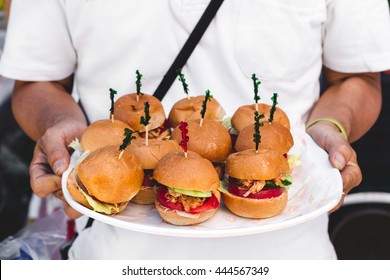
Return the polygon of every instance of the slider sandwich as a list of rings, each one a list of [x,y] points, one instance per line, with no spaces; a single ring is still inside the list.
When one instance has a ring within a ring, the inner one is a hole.
[[[160,101],[152,95],[144,93],[141,93],[141,80],[142,76],[137,69],[136,73],[137,75],[136,85],[137,89],[137,93],[130,93],[122,96],[116,101],[114,106],[115,110],[115,119],[120,120],[128,124],[133,129],[134,129],[141,138],[146,138],[146,132],[148,134],[148,138],[153,139],[153,138],[162,139],[169,137],[170,131],[166,124],[166,118],[165,111]],[[139,123],[139,118],[143,115],[144,111],[145,102],[148,102],[151,116],[148,133],[145,128],[146,127]]]
[[[156,181],[153,176],[153,172],[158,162],[162,157],[168,153],[176,150],[180,150],[180,147],[177,141],[173,140],[150,139],[147,146],[144,139],[136,139],[129,145],[126,151],[134,154],[139,160],[144,171],[144,178],[140,190],[137,194],[131,201],[132,202],[143,205],[154,204],[156,195],[155,195],[158,185]]]
[[[110,118],[106,119],[98,120],[92,123],[84,130],[83,134],[80,139],[80,143],[83,151],[89,150],[91,152],[98,148],[103,147],[109,145],[114,145],[119,147],[123,141],[123,133],[126,128],[130,129],[129,125],[119,120],[114,119],[114,96],[117,92],[110,88],[110,95],[111,103],[110,114]]]
[[[87,151],[82,154],[76,163],[67,180],[67,188],[71,196],[75,201],[92,210],[106,214],[116,214],[124,210],[129,201],[137,194],[140,189],[144,174],[140,163],[137,157],[133,153],[129,152],[124,153],[124,150],[132,138],[132,134],[131,130],[126,129],[126,136],[123,143],[120,147],[111,145],[102,147],[97,149],[92,152]],[[77,148],[73,141],[73,147]]]
[[[286,113],[281,109],[275,106],[277,105],[275,94],[271,99],[274,101],[272,106],[262,103],[258,103],[260,97],[258,94],[258,88],[261,83],[258,79],[254,73],[252,77],[254,88],[254,96],[255,104],[250,105],[246,105],[239,107],[233,115],[231,119],[231,123],[234,130],[238,133],[245,127],[253,124],[253,115],[256,110],[259,114],[259,115],[263,114],[266,119],[272,118],[274,122],[278,122],[284,126],[288,129],[290,129],[290,124],[289,119]]]
[[[215,213],[220,204],[220,194],[218,190],[220,185],[219,177],[211,162],[192,151],[187,151],[186,143],[188,139],[186,127],[187,123],[181,123],[183,138],[180,144],[184,150],[174,151],[167,154],[158,161],[153,173],[154,179],[159,183],[155,204],[159,214],[166,222],[176,225],[191,225],[203,222],[211,218]]]
[[[178,70],[179,79],[182,83],[186,97],[176,102],[172,107],[170,111],[168,116],[168,120],[170,127],[174,128],[178,126],[181,121],[188,122],[192,120],[198,120],[201,111],[204,98],[204,95],[194,96],[189,96],[188,84],[187,84],[183,74]],[[203,119],[212,119],[217,121],[221,121],[226,114],[224,110],[217,100],[214,98],[210,100],[207,111]]]
[[[266,121],[262,123],[261,132],[262,140],[259,144],[259,149],[263,149],[274,150],[286,156],[294,144],[293,138],[290,130],[285,127],[279,123],[276,122],[270,123]],[[235,151],[241,151],[255,148],[255,144],[253,141],[253,135],[255,132],[253,125],[247,125],[238,135],[235,145]]]
[[[202,108],[203,108],[198,117],[199,119],[188,121],[188,136],[192,140],[188,142],[188,150],[193,151],[212,162],[216,169],[220,179],[223,179],[224,173],[224,163],[231,150],[231,139],[228,130],[219,121],[204,118],[204,117],[209,109],[208,105],[213,99],[209,91],[206,91],[206,95],[204,98]],[[179,127],[175,127],[170,138],[180,142],[181,138],[181,131]]]
[[[252,125],[253,121],[253,115],[256,110],[260,114],[264,114],[264,115],[267,120],[270,116],[270,111],[273,106],[266,104],[262,103],[258,105],[258,111],[256,108],[256,104],[249,105],[245,105],[238,108],[233,115],[231,119],[231,123],[233,128],[239,133],[242,129],[249,125]],[[289,119],[286,113],[281,109],[277,107],[275,112],[273,121],[278,123],[282,125],[288,129],[290,129],[290,124]]]
[[[247,218],[267,218],[275,216],[283,212],[287,204],[288,198],[288,193],[287,188],[292,182],[292,178],[290,174],[290,169],[287,160],[283,155],[276,151],[266,150],[260,150],[251,149],[239,152],[230,155],[226,162],[226,173],[228,176],[228,190],[222,193],[222,197],[225,205],[231,212],[239,216]]]
[[[228,189],[223,191],[222,196],[226,207],[233,213],[239,216],[247,218],[267,218],[275,216],[279,214],[285,209],[288,199],[288,194],[287,187],[292,184],[291,171],[286,157],[280,152],[273,150],[267,150],[259,149],[259,145],[263,137],[260,133],[261,124],[259,119],[263,116],[255,112],[255,118],[253,140],[255,143],[255,149],[250,149],[234,153],[229,156],[226,162],[226,174],[228,178]]]

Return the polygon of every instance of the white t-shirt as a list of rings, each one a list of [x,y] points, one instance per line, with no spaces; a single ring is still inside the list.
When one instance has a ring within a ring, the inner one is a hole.
[[[255,72],[262,83],[260,87],[261,102],[270,103],[273,92],[279,93],[278,103],[280,107],[305,119],[313,105],[319,97],[319,81],[322,65],[341,72],[376,72],[390,68],[390,25],[388,3],[384,0],[273,0],[230,0],[224,2],[212,23],[183,69],[192,96],[203,94],[208,88],[230,116],[241,105],[253,103],[253,86],[250,76]],[[138,68],[143,74],[142,92],[153,93],[178,53],[209,2],[205,0],[177,0],[155,1],[121,0],[112,1],[94,0],[47,0],[33,1],[13,0],[8,35],[0,66],[0,74],[15,79],[33,81],[60,80],[75,72],[74,96],[80,98],[90,121],[108,117],[110,104],[108,96],[109,88],[115,88],[120,95],[135,91],[135,72]],[[175,259],[318,259],[336,258],[327,233],[327,216],[324,215],[309,222],[283,230],[241,237],[203,239],[168,237],[134,232],[117,228],[95,221],[92,227],[80,233],[70,252],[71,258],[136,259],[158,258]],[[162,103],[168,112],[174,102],[184,97],[183,89],[179,81],[175,81]]]

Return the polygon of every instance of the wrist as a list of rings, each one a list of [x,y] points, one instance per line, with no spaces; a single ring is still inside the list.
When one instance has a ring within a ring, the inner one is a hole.
[[[306,129],[307,130],[319,123],[328,123],[326,124],[331,125],[334,127],[343,135],[344,139],[348,142],[348,135],[345,128],[344,127],[338,120],[331,118],[324,117],[322,118],[318,118],[313,120],[307,124]]]

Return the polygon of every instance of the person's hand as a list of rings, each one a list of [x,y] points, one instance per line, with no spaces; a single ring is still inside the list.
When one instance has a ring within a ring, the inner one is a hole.
[[[30,181],[32,190],[38,197],[43,198],[52,194],[64,202],[64,209],[67,215],[71,218],[76,218],[82,215],[76,211],[65,201],[61,187],[61,176],[68,167],[70,160],[70,150],[68,147],[69,143],[76,137],[80,138],[86,126],[83,122],[79,122],[74,120],[61,120],[45,132],[41,138],[37,141],[30,167]]]
[[[333,167],[337,168],[341,173],[343,184],[343,195],[337,206],[330,211],[332,212],[340,208],[344,200],[346,194],[350,192],[352,189],[360,184],[362,179],[362,174],[359,166],[357,162],[357,157],[356,153],[348,142],[344,139],[343,135],[339,132],[338,128],[331,123],[323,121],[317,123],[308,129],[307,132],[314,140],[318,145],[328,152],[329,156],[329,160]]]

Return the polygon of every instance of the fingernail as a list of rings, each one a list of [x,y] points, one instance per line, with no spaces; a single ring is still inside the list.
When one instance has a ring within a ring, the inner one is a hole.
[[[334,167],[340,170],[342,170],[345,166],[346,162],[344,157],[339,153],[336,153],[334,157]]]
[[[60,174],[60,173],[64,167],[65,165],[65,164],[64,160],[58,160],[58,161],[54,163],[53,168],[53,169],[56,174]]]

